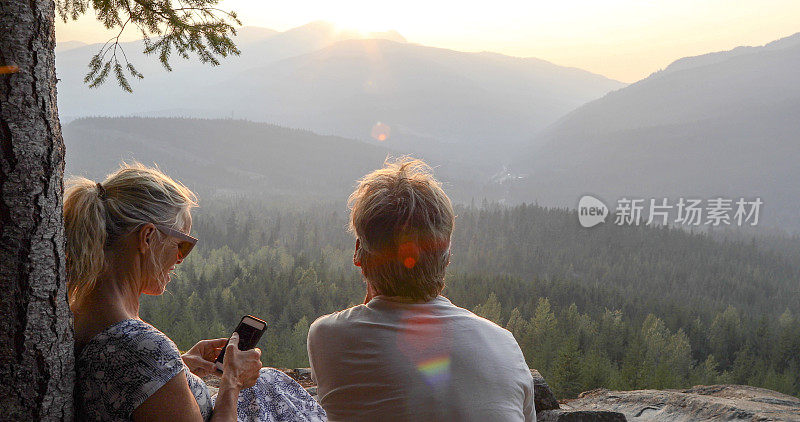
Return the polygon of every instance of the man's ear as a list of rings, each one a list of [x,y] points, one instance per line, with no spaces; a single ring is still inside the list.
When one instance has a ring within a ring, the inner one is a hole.
[[[360,243],[360,239],[356,239],[354,255],[353,256],[353,264],[358,267],[361,267],[361,262],[359,257],[360,253],[361,244]]]
[[[156,228],[152,223],[146,223],[140,227],[137,233],[137,248],[140,253],[144,254],[151,248]]]

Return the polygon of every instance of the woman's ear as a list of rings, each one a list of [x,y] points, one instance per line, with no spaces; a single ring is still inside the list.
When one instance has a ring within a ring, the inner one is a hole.
[[[353,264],[358,267],[361,267],[361,263],[359,255],[360,255],[360,247],[361,249],[360,239],[357,239],[355,245],[355,249],[353,257]]]
[[[152,247],[152,243],[155,235],[156,227],[151,223],[146,223],[140,227],[137,233],[137,248],[140,253],[144,254]]]

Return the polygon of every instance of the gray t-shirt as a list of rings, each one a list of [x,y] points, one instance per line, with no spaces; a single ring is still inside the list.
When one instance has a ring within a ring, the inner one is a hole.
[[[379,296],[364,304],[318,318],[309,328],[308,349],[313,378],[318,382],[318,398],[331,421],[369,420],[374,421],[535,421],[533,380],[522,353],[512,334],[495,324],[451,303],[447,298],[440,296],[426,303],[401,303]]]

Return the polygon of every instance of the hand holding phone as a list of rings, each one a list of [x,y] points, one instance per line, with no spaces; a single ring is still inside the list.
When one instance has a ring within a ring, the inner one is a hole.
[[[202,340],[198,342],[188,351],[180,357],[192,373],[202,378],[216,371],[214,363],[221,350],[229,340],[228,338],[212,339]]]
[[[246,315],[241,320],[234,332],[238,334],[239,338],[238,345],[238,350],[250,350],[256,346],[267,326],[265,321],[250,315]],[[225,350],[230,339],[228,340],[217,357],[214,364],[218,371],[222,371],[223,369]]]

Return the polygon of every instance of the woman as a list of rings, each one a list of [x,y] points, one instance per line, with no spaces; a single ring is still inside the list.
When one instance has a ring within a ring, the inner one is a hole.
[[[308,421],[325,420],[324,411],[304,389],[280,371],[260,367],[260,349],[238,351],[238,336],[234,333],[227,347],[218,395],[210,397],[207,385],[198,377],[213,371],[213,361],[227,339],[202,340],[181,357],[173,342],[157,329],[139,319],[139,299],[142,294],[159,295],[164,292],[173,268],[184,260],[198,239],[189,236],[192,222],[190,211],[196,204],[196,198],[190,190],[155,169],[135,164],[123,166],[100,184],[81,177],[73,180],[65,192],[64,211],[67,245],[67,265],[69,300],[74,316],[76,350],[78,415],[80,420],[163,420],[171,422],[209,420],[254,420],[291,420]]]

